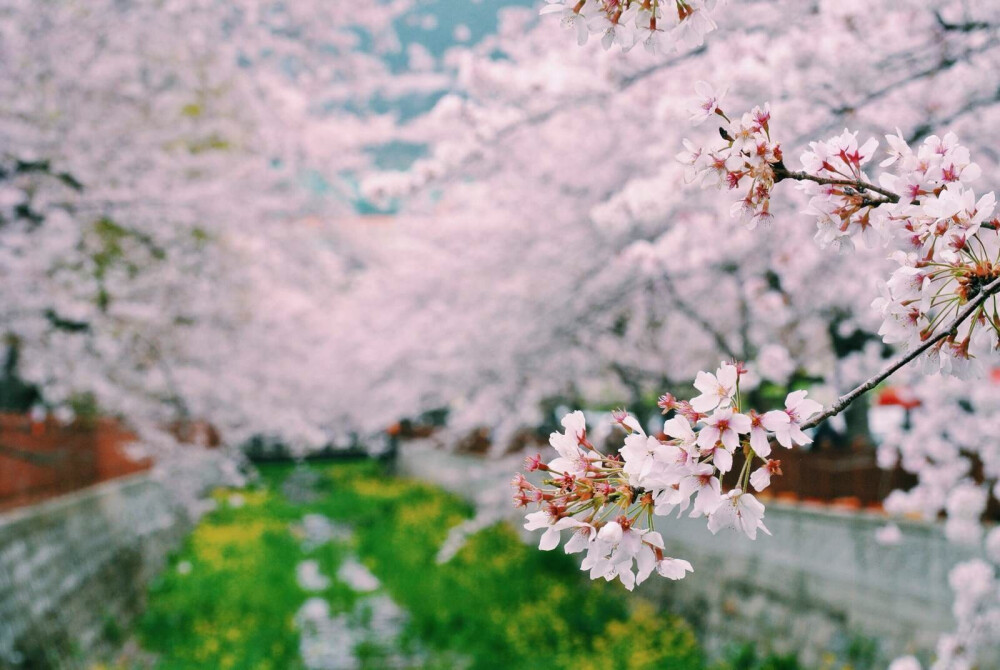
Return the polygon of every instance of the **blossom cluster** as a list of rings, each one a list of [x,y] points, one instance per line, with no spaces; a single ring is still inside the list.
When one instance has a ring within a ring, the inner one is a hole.
[[[686,402],[666,393],[658,404],[668,416],[663,427],[664,439],[646,433],[633,416],[618,410],[613,417],[627,435],[617,453],[604,453],[588,439],[584,414],[578,410],[562,418],[563,432],[552,433],[549,442],[559,455],[547,464],[538,456],[527,459],[526,470],[543,474],[541,486],[518,474],[513,481],[515,505],[526,507],[535,503],[540,509],[526,515],[526,530],[544,530],[539,547],[548,551],[559,545],[561,530],[573,531],[564,548],[567,553],[586,552],[581,567],[593,578],[618,579],[630,590],[656,572],[670,579],[682,579],[693,567],[685,560],[667,556],[662,536],[654,528],[654,518],[687,511],[691,517],[706,517],[709,530],[714,534],[723,529],[733,529],[755,540],[759,531],[770,534],[764,523],[765,506],[749,491],[767,489],[773,475],[781,475],[779,460],[770,459],[773,441],[787,448],[812,442],[802,426],[823,408],[803,390],[788,394],[784,408],[763,413],[742,410],[739,384],[746,371],[743,365],[723,362],[715,373],[699,372],[694,385],[701,394]],[[734,457],[740,452],[744,460],[730,488],[722,482],[734,468]]]
[[[607,50],[617,44],[625,53],[640,43],[652,54],[664,53],[671,46],[679,50],[701,46],[706,35],[717,27],[710,14],[716,3],[709,0],[547,0],[547,4],[541,9],[540,14],[559,14],[561,26],[575,33],[578,45],[585,45],[591,33],[599,36],[603,48]]]
[[[997,348],[1000,323],[996,299],[1000,274],[1000,220],[994,217],[995,197],[992,192],[977,198],[970,185],[982,172],[953,134],[928,137],[915,151],[899,132],[887,136],[888,156],[879,166],[893,169],[880,175],[877,185],[866,172],[880,145],[874,138],[860,144],[856,133],[848,130],[828,140],[812,142],[801,157],[802,172],[791,172],[784,164],[780,145],[770,138],[768,104],[731,121],[721,107],[722,96],[703,81],[696,86],[700,100],[692,118],[697,123],[714,115],[723,120],[719,131],[724,143],[714,148],[699,147],[687,140],[678,160],[687,166],[688,180],[705,185],[740,190],[741,196],[731,208],[752,229],[771,220],[770,195],[777,182],[794,179],[810,199],[806,211],[817,223],[816,241],[823,247],[830,245],[851,249],[859,238],[870,247],[885,246],[895,267],[887,281],[880,283],[881,296],[872,303],[883,319],[879,333],[885,342],[913,349],[940,333],[944,334],[924,355],[926,370],[964,377],[981,372],[980,359]],[[951,326],[970,302],[978,301],[973,313],[956,328]]]
[[[892,259],[898,264],[873,305],[884,318],[880,333],[886,341],[912,347],[929,338],[938,326],[958,316],[962,309],[988,289],[991,294],[969,318],[930,351],[927,360],[928,373],[939,370],[961,377],[982,373],[977,361],[996,348],[1000,329],[994,285],[1000,274],[1000,237],[994,212],[995,197],[992,191],[978,198],[968,184],[979,176],[980,168],[969,160],[969,151],[952,135],[928,137],[915,153],[898,134],[888,137],[890,156],[882,165],[896,165],[895,174],[882,174],[880,184],[900,194],[899,202],[881,202],[871,217],[893,247]]]
[[[733,216],[739,216],[752,229],[770,223],[773,217],[770,212],[770,194],[777,180],[776,169],[781,166],[782,152],[779,144],[771,140],[769,126],[771,113],[769,105],[758,107],[736,119],[730,119],[719,105],[726,92],[716,92],[707,82],[698,82],[695,88],[702,99],[691,117],[693,122],[700,123],[716,114],[723,121],[719,132],[725,144],[717,148],[707,149],[696,146],[688,140],[684,141],[685,151],[677,156],[678,160],[687,166],[686,177],[689,182],[699,183],[706,187],[726,187],[732,190],[739,190],[744,196],[731,207]]]

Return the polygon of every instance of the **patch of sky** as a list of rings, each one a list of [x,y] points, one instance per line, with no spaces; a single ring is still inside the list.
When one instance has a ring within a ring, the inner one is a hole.
[[[475,44],[484,37],[497,31],[498,12],[501,8],[511,6],[533,6],[537,0],[420,0],[413,9],[397,19],[396,27],[403,49],[398,53],[388,55],[387,60],[394,70],[405,70],[407,66],[406,47],[413,42],[424,46],[434,57],[440,57],[447,49],[460,43]]]
[[[537,5],[539,0],[417,0],[414,6],[396,20],[395,25],[401,49],[381,56],[394,73],[405,73],[409,67],[408,46],[419,44],[436,59],[440,59],[448,49],[458,45],[472,45],[497,31],[499,10],[505,7]],[[411,94],[389,98],[377,94],[366,101],[340,101],[336,108],[358,114],[394,114],[402,123],[430,110],[448,90],[440,90],[417,94]],[[387,206],[378,207],[361,196],[356,174],[341,174],[336,177],[346,188],[332,188],[329,182],[320,175],[310,175],[305,183],[315,192],[348,199],[358,214],[394,214],[401,203],[394,202]],[[427,153],[424,145],[400,142],[367,147],[377,170],[405,170],[416,160]],[[361,28],[351,28],[358,38],[357,49],[371,51],[374,45],[374,37]],[[286,62],[286,66],[293,74],[295,65]],[[491,57],[502,58],[503,54],[497,53]],[[328,112],[332,107],[321,104]]]
[[[397,141],[368,147],[367,151],[372,158],[375,167],[381,170],[398,170],[407,168],[416,160],[427,155],[427,148],[425,144]]]

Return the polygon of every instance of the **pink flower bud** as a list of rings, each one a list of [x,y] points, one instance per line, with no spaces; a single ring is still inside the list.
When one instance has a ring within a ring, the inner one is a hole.
[[[657,406],[662,409],[662,414],[667,414],[670,410],[676,409],[678,401],[671,393],[664,393],[658,400]]]

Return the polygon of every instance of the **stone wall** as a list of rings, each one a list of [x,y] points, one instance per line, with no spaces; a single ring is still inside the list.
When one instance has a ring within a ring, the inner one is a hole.
[[[176,467],[127,476],[0,516],[0,668],[85,668],[84,660],[114,647],[142,610],[147,584],[164,564],[167,554],[176,547],[193,525],[192,512],[176,494],[173,483],[183,481],[187,497],[193,489],[203,491],[221,479],[219,461],[207,455],[187,464],[182,472]]]
[[[830,652],[845,660],[852,651],[862,662],[854,667],[884,668],[887,660],[903,652],[932,650],[938,635],[952,629],[951,593],[946,581],[949,569],[970,554],[945,541],[937,524],[901,522],[902,542],[889,548],[874,542],[874,531],[887,520],[875,514],[769,502],[765,521],[773,536],[759,535],[755,542],[726,531],[712,537],[703,519],[675,518],[659,527],[667,544],[668,554],[691,560],[696,572],[678,583],[656,578],[636,589],[639,596],[655,599],[693,623],[708,651],[716,654],[733,642],[752,642],[765,652],[796,653],[807,666],[815,666]],[[400,448],[398,466],[400,472],[436,483],[476,503],[483,519],[507,518],[516,523],[521,517],[510,503],[508,480],[522,466],[519,458],[490,461],[431,449],[429,445],[411,444]]]
[[[879,669],[898,654],[932,650],[939,635],[954,628],[947,572],[970,554],[945,541],[938,525],[901,522],[902,542],[890,547],[874,542],[874,531],[887,521],[880,515],[768,503],[766,523],[773,536],[759,535],[755,542],[728,532],[712,536],[702,519],[681,518],[664,525],[663,533],[669,552],[691,560],[696,572],[680,583],[655,582],[651,590],[659,600],[694,623],[711,653],[734,641],[749,641],[776,653],[796,653],[807,666],[817,666],[826,652],[846,660],[851,654]]]

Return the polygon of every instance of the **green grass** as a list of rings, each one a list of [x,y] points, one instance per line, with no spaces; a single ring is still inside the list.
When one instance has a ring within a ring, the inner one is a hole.
[[[306,556],[288,527],[311,511],[354,526],[353,546],[330,543],[308,554],[331,578],[348,550],[352,552],[382,581],[384,589],[411,617],[398,645],[423,649],[426,668],[453,668],[460,658],[472,669],[587,669],[608,668],[683,670],[705,667],[702,655],[689,625],[626,593],[619,585],[585,580],[574,558],[525,546],[511,527],[499,524],[474,536],[450,563],[438,566],[433,560],[449,528],[470,515],[472,510],[460,500],[432,486],[386,475],[375,462],[358,462],[315,466],[321,476],[316,502],[292,505],[280,493],[280,483],[292,470],[287,465],[261,468],[263,486],[243,492],[247,504],[237,509],[226,505],[227,493],[218,492],[219,508],[200,523],[163,575],[151,587],[147,611],[137,630],[142,647],[158,656],[158,669],[218,668],[300,668],[294,614],[309,595],[296,586],[295,565]],[[335,580],[322,595],[330,602],[332,612],[350,611],[356,595]],[[378,668],[379,649],[364,649],[362,653]],[[182,561],[192,564],[188,575],[176,570]]]

